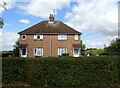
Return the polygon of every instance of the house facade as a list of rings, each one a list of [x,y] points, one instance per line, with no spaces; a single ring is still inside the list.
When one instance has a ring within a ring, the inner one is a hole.
[[[43,21],[25,30],[18,33],[20,35],[19,39],[19,43],[20,57],[34,57],[41,56],[45,57],[52,56],[56,56],[54,57],[60,56],[65,53],[69,53],[69,56],[79,57],[80,55],[80,37],[81,33],[68,26],[62,22],[60,21],[54,21],[54,17],[53,14],[50,14],[49,21]]]

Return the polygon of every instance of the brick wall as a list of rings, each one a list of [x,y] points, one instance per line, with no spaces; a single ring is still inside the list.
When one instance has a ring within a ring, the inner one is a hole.
[[[74,39],[74,35],[67,35],[67,40],[58,40],[58,35],[43,35],[43,40],[34,40],[34,35],[26,35],[26,40],[22,40],[21,38],[21,34],[19,40],[20,45],[21,44],[28,44],[27,49],[28,57],[34,57],[34,48],[40,47],[43,48],[43,55],[44,57],[51,56],[58,56],[58,48],[67,48],[67,51],[71,57],[73,54],[73,44],[79,44],[80,42],[80,36],[80,34],[78,38],[79,38],[78,40],[76,40]]]

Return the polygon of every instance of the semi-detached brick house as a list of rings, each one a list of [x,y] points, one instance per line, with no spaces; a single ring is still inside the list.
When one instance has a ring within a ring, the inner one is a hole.
[[[41,56],[45,57],[52,56],[60,56],[64,53],[69,53],[70,56],[79,57],[80,55],[80,37],[81,33],[68,26],[62,22],[60,21],[54,21],[54,17],[53,14],[50,14],[49,21],[43,21],[25,30],[18,33],[20,36],[19,41],[20,57],[32,57]]]

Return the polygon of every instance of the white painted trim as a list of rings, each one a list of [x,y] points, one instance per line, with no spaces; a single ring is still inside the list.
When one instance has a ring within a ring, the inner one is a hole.
[[[27,57],[27,48],[20,48],[20,57]],[[26,49],[26,55],[22,55],[22,49]]]
[[[75,54],[74,51],[75,48],[73,46],[73,57],[79,57],[80,55],[80,50],[81,49],[77,48],[78,50],[78,54]]]
[[[34,52],[34,56],[43,56],[44,50],[43,48],[35,48],[34,47],[34,51],[32,52]],[[42,54],[39,55],[36,53],[37,51],[38,53],[37,49],[41,49]],[[35,49],[36,49],[36,51],[35,53]]]
[[[26,40],[26,35],[21,35],[22,40]],[[25,36],[25,39],[22,37]]]
[[[67,40],[67,34],[58,34],[58,40]],[[61,38],[61,36],[62,36],[62,37]]]
[[[34,37],[34,39],[39,40],[43,40],[43,34],[35,34]],[[38,39],[37,36],[41,37]]]
[[[78,35],[74,35],[74,39],[77,40],[78,40]]]

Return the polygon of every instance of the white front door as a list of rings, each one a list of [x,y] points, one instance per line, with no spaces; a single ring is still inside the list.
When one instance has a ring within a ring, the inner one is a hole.
[[[79,57],[80,56],[80,52],[79,48],[73,48],[73,57]]]
[[[20,51],[20,56],[23,57],[27,57],[27,49],[25,48],[21,48]]]

